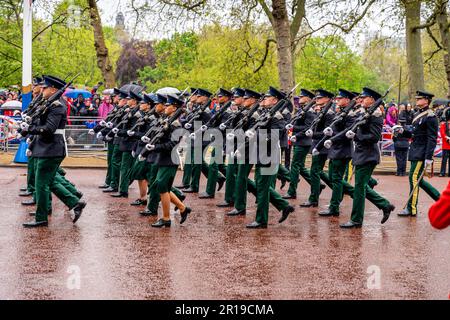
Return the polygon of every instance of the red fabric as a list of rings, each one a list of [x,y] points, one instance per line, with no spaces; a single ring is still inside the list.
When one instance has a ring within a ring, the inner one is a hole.
[[[445,140],[446,132],[446,125],[444,121],[441,125],[440,130],[440,134],[442,138],[442,149],[445,150],[450,150],[450,145],[447,140],[446,138]]]
[[[434,204],[430,208],[428,213],[430,222],[432,226],[438,229],[444,229],[450,225],[450,181],[447,187],[441,195],[439,200]]]

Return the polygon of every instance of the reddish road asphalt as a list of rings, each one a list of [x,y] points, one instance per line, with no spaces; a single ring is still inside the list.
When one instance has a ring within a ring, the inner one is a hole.
[[[78,223],[73,225],[67,211],[54,196],[54,214],[47,229],[25,229],[20,225],[30,218],[26,213],[32,209],[20,205],[21,198],[17,196],[20,187],[25,185],[25,168],[0,168],[1,201],[0,245],[0,299],[311,299],[448,299],[450,291],[450,230],[436,231],[429,224],[426,212],[432,201],[422,192],[420,199],[421,215],[416,219],[393,216],[384,226],[380,225],[381,213],[372,205],[367,202],[365,224],[361,230],[341,230],[337,225],[349,218],[351,200],[345,198],[340,218],[322,218],[317,216],[317,210],[302,209],[297,206],[306,199],[309,189],[303,181],[299,185],[299,197],[293,202],[297,210],[282,224],[278,224],[279,213],[271,207],[269,228],[265,230],[248,230],[243,227],[254,218],[254,196],[249,196],[248,216],[231,218],[224,215],[227,210],[215,206],[223,197],[223,190],[210,200],[198,200],[195,195],[188,195],[186,202],[194,211],[184,225],[180,227],[178,214],[174,213],[172,229],[154,229],[148,224],[156,218],[143,218],[138,215],[139,208],[132,208],[128,203],[136,198],[137,188],[134,184],[129,199],[114,200],[97,188],[104,178],[104,170],[69,169],[67,175],[85,195],[88,205]],[[407,177],[378,176],[379,184],[377,189],[398,207],[403,206],[408,194]],[[441,191],[447,183],[447,179],[433,178],[431,182]],[[331,190],[326,190],[322,196],[322,207],[326,206]]]

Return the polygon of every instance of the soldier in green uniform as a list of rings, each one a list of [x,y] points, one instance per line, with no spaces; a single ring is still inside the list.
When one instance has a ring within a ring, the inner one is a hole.
[[[156,155],[155,164],[159,167],[155,181],[151,187],[154,188],[159,192],[160,196],[163,214],[163,216],[150,226],[158,228],[171,226],[170,211],[170,203],[173,203],[180,211],[180,224],[184,223],[188,215],[192,210],[188,207],[184,205],[182,201],[171,191],[172,185],[176,175],[179,162],[178,155],[174,156],[175,154],[173,150],[177,143],[177,142],[172,139],[172,134],[174,130],[181,128],[181,123],[177,120],[171,124],[169,130],[165,131],[163,137],[153,145],[147,145],[146,148],[154,151]],[[169,94],[167,99],[167,103],[164,112],[164,117],[170,117],[176,112],[177,108],[181,108],[183,106],[184,102],[177,97]]]
[[[225,166],[223,163],[223,145],[221,149],[213,147],[211,153],[211,161],[209,165],[208,175],[206,188],[205,192],[200,194],[199,197],[201,199],[207,199],[215,197],[215,192],[217,184],[219,183],[218,190],[219,192],[222,187],[225,181],[225,177],[226,171]],[[230,103],[234,93],[223,88],[220,88],[217,94],[217,104],[215,112],[218,112],[225,104]],[[216,157],[222,160],[222,163],[217,163],[214,159]],[[220,123],[220,118],[216,120]],[[206,139],[210,139],[210,137],[206,137]],[[214,129],[219,129],[217,128],[211,128]]]
[[[318,207],[319,197],[322,190],[321,185],[321,180],[325,182],[331,189],[332,187],[329,175],[323,171],[324,167],[328,158],[328,151],[326,148],[322,148],[319,154],[312,156],[311,168],[310,172],[311,180],[310,184],[311,186],[311,191],[308,200],[300,205],[302,207]],[[316,125],[315,130],[307,130],[305,133],[306,136],[312,137],[312,145],[314,148],[317,144],[324,136],[323,129],[330,125],[334,117],[334,112],[330,109],[322,117],[320,122]],[[316,95],[315,111],[317,112],[317,117],[321,113],[323,108],[334,98],[334,94],[328,91],[322,89],[318,89]]]
[[[299,97],[299,105],[298,113],[296,116],[297,120],[292,125],[293,132],[290,139],[294,146],[293,149],[293,157],[291,165],[290,178],[290,183],[288,191],[283,197],[285,199],[296,199],[297,195],[297,189],[300,175],[304,178],[307,183],[311,185],[311,178],[309,170],[305,167],[305,161],[308,153],[310,152],[312,141],[311,137],[307,137],[305,133],[311,125],[315,117],[313,106],[308,111],[303,109],[311,102],[315,95],[311,92],[305,89],[301,89]]]
[[[373,114],[369,116],[365,124],[359,126],[356,132],[348,130],[345,135],[348,138],[354,140],[354,149],[352,155],[352,160],[355,167],[355,181],[351,219],[346,223],[340,225],[341,228],[353,228],[361,227],[363,222],[365,206],[365,201],[368,184],[374,169],[380,161],[380,153],[378,143],[381,139],[383,123],[382,113],[378,108]],[[395,208],[390,202],[372,190],[372,201],[378,208],[382,208],[383,213],[382,224],[387,221],[391,213]],[[369,88],[363,88],[361,95],[362,99],[362,107],[367,110],[377,99],[381,98],[381,94]]]
[[[129,110],[124,118],[122,118],[121,125],[112,129],[112,133],[120,138],[119,150],[122,154],[120,169],[120,175],[119,192],[110,196],[118,198],[122,197],[127,198],[128,196],[128,189],[131,182],[131,175],[130,175],[134,160],[132,153],[133,146],[136,141],[136,139],[127,135],[127,131],[137,122],[137,116],[139,110],[138,103],[139,96],[134,92],[129,91],[127,99],[127,108]]]
[[[24,223],[23,226],[29,228],[47,226],[48,220],[50,192],[55,193],[60,200],[71,209],[74,210],[74,223],[79,219],[86,204],[61,185],[55,182],[55,176],[62,161],[67,154],[64,129],[67,121],[67,108],[63,99],[58,101],[54,101],[51,105],[44,108],[40,114],[38,123],[22,127],[24,131],[36,136],[33,142],[29,147],[31,153],[36,159],[36,166],[35,181],[37,209],[35,215],[35,220],[30,222]],[[65,82],[55,77],[44,76],[43,91],[43,97],[46,101],[65,86]]]
[[[236,177],[238,173],[238,165],[235,158],[227,151],[227,157],[228,159],[226,169],[226,181],[225,190],[224,201],[216,205],[219,207],[233,207],[234,203],[234,196],[236,189]],[[245,90],[240,88],[233,88],[233,103],[232,107],[227,110],[220,126],[219,129],[225,132],[227,127],[226,123],[231,122],[231,125],[237,119],[237,115],[242,111],[244,100]],[[224,140],[224,144],[226,144],[226,140]],[[239,185],[239,190],[241,187]]]
[[[118,192],[119,188],[120,178],[120,172],[122,157],[122,151],[120,151],[120,143],[121,139],[120,137],[116,137],[110,132],[113,128],[114,124],[120,121],[121,117],[117,117],[114,122],[110,121],[105,129],[101,131],[107,142],[113,144],[113,148],[111,160],[111,182],[109,188],[104,189],[103,192],[108,193]],[[119,100],[116,108],[121,109],[126,108],[127,105],[128,93],[114,87],[114,93],[118,96]],[[122,113],[118,113],[123,116],[126,114],[122,109]]]
[[[418,110],[413,119],[412,125],[409,130],[405,130],[401,127],[397,129],[404,136],[412,139],[408,157],[411,164],[410,168],[409,179],[411,197],[408,201],[406,208],[397,216],[406,217],[411,216],[416,217],[418,212],[417,203],[418,205],[419,188],[422,188],[435,202],[440,198],[440,193],[429,183],[423,179],[419,180],[424,170],[431,166],[433,162],[434,151],[437,143],[437,137],[439,129],[439,121],[437,117],[430,108],[431,102],[434,95],[424,91],[416,91],[416,106]]]
[[[282,112],[277,112],[270,121],[265,124],[258,127],[256,134],[260,144],[266,144],[266,148],[267,154],[258,147],[256,157],[257,161],[255,173],[256,191],[256,196],[257,208],[255,221],[245,227],[252,229],[267,228],[271,186],[276,178],[276,174],[280,164],[280,151],[279,130],[285,130],[286,123]],[[264,112],[269,112],[269,109],[275,106],[281,100],[286,98],[285,94],[274,88],[270,87],[262,104],[265,110]],[[283,222],[295,209],[276,192],[276,196],[279,202],[282,202],[282,215],[278,223]],[[264,156],[267,156],[276,163],[266,163]],[[275,164],[276,169],[270,174],[271,167]],[[279,141],[272,141],[273,137],[277,137]],[[275,132],[279,134],[274,136]]]

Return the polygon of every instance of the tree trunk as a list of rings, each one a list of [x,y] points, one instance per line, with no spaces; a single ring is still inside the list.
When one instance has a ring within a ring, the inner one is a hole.
[[[94,32],[94,43],[96,51],[97,59],[97,64],[101,71],[107,88],[113,88],[115,85],[115,77],[114,73],[109,56],[108,49],[105,43],[101,20],[96,2],[96,0],[88,0],[89,7],[90,11],[90,16],[91,24],[93,28]]]
[[[436,5],[438,6],[438,13],[436,19],[438,23],[441,39],[442,48],[444,49],[444,55],[443,60],[446,74],[447,84],[448,89],[447,90],[447,98],[450,99],[450,69],[449,46],[449,34],[448,25],[449,27],[447,8],[448,0],[439,0]]]
[[[290,91],[294,85],[293,59],[291,49],[292,43],[291,38],[289,17],[287,13],[286,0],[273,0],[272,3],[273,27],[277,43],[278,69],[280,89],[286,92]]]
[[[424,89],[424,68],[422,54],[422,49],[420,29],[416,29],[414,28],[420,25],[420,18],[421,0],[403,0],[402,2],[405,8],[406,20],[406,24],[405,28],[406,34],[406,42],[407,60],[409,80],[408,87],[408,94],[410,101],[414,101],[415,91]]]

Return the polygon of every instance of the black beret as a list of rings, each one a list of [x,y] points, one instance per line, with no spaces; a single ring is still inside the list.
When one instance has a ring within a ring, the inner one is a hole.
[[[282,99],[286,98],[286,95],[282,92],[275,88],[271,86],[270,85],[268,92],[264,95],[267,96],[271,96],[281,100]]]
[[[249,89],[245,89],[244,98],[252,98],[259,99],[263,96],[260,93]]]
[[[342,98],[347,98],[351,100],[355,98],[357,95],[356,96],[353,92],[343,89],[339,89],[339,91],[337,97]]]
[[[326,97],[332,99],[334,96],[334,94],[326,90],[322,89],[317,89],[316,92],[316,96],[317,98]]]
[[[419,90],[417,91],[416,92],[416,98],[415,96],[416,100],[418,98],[425,98],[431,100],[434,96],[435,95],[424,91]]]
[[[300,92],[299,96],[302,97],[307,97],[311,98],[311,99],[315,97],[314,93],[313,93],[310,91],[306,89],[301,89]]]
[[[371,97],[377,100],[380,98],[381,98],[381,94],[367,87],[364,87],[362,93],[359,95],[362,97]]]

